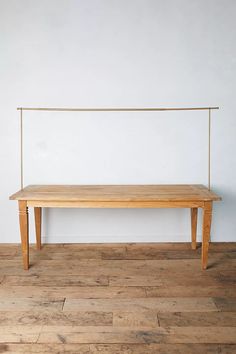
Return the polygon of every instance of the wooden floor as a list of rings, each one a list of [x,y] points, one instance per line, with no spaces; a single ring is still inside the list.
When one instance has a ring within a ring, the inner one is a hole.
[[[236,353],[236,243],[218,244],[210,244],[209,269],[201,272],[200,263],[200,249],[193,251],[189,244],[150,244],[84,245],[75,244],[61,245],[44,245],[40,252],[31,247],[31,267],[29,271],[22,270],[20,246],[16,245],[0,245],[0,353],[31,353],[132,354],[191,354],[227,354]]]

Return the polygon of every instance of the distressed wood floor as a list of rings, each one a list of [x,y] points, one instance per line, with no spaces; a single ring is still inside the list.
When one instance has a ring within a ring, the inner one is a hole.
[[[131,354],[208,354],[227,354],[236,353],[236,243],[218,244],[210,244],[209,270],[202,272],[200,261],[200,248],[196,251],[191,250],[190,244],[116,244],[92,245],[76,244],[44,245],[40,253],[31,245],[31,267],[29,271],[22,270],[21,254],[19,245],[0,245],[0,353],[32,353]]]

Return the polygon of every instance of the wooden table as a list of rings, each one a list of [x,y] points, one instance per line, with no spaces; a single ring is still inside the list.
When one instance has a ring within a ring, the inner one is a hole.
[[[204,185],[191,185],[186,185],[29,185],[11,196],[10,200],[18,200],[19,204],[19,214],[21,238],[24,270],[29,268],[29,237],[28,214],[28,207],[34,207],[37,249],[41,249],[41,229],[42,207],[63,208],[190,208],[191,212],[191,227],[192,249],[196,249],[197,219],[198,208],[203,208],[202,247],[202,269],[207,269],[208,251],[209,245],[212,214],[212,206],[213,202],[222,199],[213,192],[209,191]]]

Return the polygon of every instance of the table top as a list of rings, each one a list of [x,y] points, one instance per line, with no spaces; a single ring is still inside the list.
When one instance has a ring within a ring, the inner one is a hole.
[[[162,202],[175,201],[217,201],[222,199],[220,197],[203,185],[198,184],[187,184],[167,185],[163,184],[161,185],[28,185],[25,188],[10,196],[10,200],[23,200],[46,201],[126,201],[158,201]]]

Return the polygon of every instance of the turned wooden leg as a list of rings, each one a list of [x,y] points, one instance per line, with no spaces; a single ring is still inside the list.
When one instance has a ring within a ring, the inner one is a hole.
[[[197,220],[198,212],[198,208],[191,208],[191,246],[193,250],[196,250],[196,245],[197,229]]]
[[[210,234],[211,225],[212,215],[212,202],[210,201],[204,203],[203,214],[202,234],[202,268],[204,271],[207,267],[208,257],[208,253]]]
[[[39,251],[41,248],[41,224],[42,212],[42,208],[40,207],[34,207],[35,224],[36,238],[36,246]]]
[[[21,242],[22,250],[23,262],[23,266],[26,271],[29,267],[29,235],[28,216],[28,212],[27,201],[19,201],[19,220],[20,224]]]

